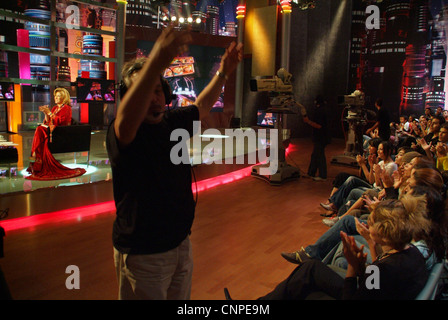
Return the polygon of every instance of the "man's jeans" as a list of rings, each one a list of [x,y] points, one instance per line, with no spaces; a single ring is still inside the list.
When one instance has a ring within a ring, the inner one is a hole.
[[[346,215],[341,219],[318,239],[314,244],[306,247],[305,250],[311,257],[321,260],[325,258],[328,253],[337,245],[341,242],[341,238],[340,233],[342,231],[349,235],[356,235],[360,234],[356,231],[355,217],[350,215]],[[358,220],[361,222],[365,222],[366,221]]]

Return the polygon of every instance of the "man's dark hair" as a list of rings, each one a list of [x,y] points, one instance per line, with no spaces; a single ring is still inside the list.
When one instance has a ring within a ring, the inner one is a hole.
[[[134,72],[137,72],[141,70],[147,58],[137,58],[132,60],[125,63],[122,69],[122,79],[119,90],[120,97],[122,100],[129,87],[131,84],[130,78]],[[160,74],[160,79],[162,87],[165,97],[165,101],[166,105],[169,105],[173,99],[173,96],[171,88],[167,80]]]
[[[444,117],[439,115],[440,116],[434,116],[433,119],[438,119],[440,124],[441,125],[445,123],[446,122]]]

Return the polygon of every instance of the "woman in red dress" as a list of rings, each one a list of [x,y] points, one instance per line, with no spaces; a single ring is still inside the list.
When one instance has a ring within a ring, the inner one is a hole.
[[[47,180],[66,179],[82,175],[86,172],[84,169],[78,168],[72,169],[64,166],[57,161],[50,152],[48,145],[52,138],[52,132],[56,126],[65,126],[71,124],[72,112],[70,104],[70,94],[65,88],[57,88],[54,92],[54,98],[56,105],[50,110],[48,106],[40,106],[39,110],[45,114],[44,124],[37,127],[35,133],[31,150],[30,165],[27,171],[32,174],[25,179],[36,180]]]

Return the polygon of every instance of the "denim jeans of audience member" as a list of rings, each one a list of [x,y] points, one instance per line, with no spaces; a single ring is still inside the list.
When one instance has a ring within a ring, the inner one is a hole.
[[[352,189],[363,187],[368,188],[372,188],[372,185],[365,181],[357,177],[353,176],[350,176],[340,187],[330,198],[330,202],[334,204],[337,208],[340,208],[345,202],[345,200],[349,194]]]
[[[305,250],[311,257],[321,260],[325,258],[328,253],[337,245],[341,242],[341,237],[340,232],[342,231],[350,235],[356,235],[360,234],[356,231],[355,217],[350,215],[346,215],[341,219],[318,239],[314,244],[306,247]],[[361,220],[360,220],[360,222],[366,222]]]
[[[351,207],[359,198],[363,196],[364,192],[369,189],[368,188],[362,187],[360,188],[356,188],[350,191],[350,192],[346,199],[344,204],[339,208],[338,212],[338,216],[341,216],[347,212]]]

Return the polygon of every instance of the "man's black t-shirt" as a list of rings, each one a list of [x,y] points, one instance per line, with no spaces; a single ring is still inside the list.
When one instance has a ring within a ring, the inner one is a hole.
[[[310,115],[310,119],[314,122],[322,126],[321,127],[320,129],[314,128],[312,130],[312,136],[313,142],[318,143],[325,145],[329,144],[330,140],[331,142],[331,137],[329,137],[328,130],[328,126],[325,107],[321,106],[319,107],[315,107],[312,111]]]
[[[107,148],[112,171],[114,197],[117,211],[113,227],[113,245],[119,252],[131,254],[149,254],[169,251],[176,247],[189,235],[194,217],[195,205],[191,185],[191,165],[182,163],[177,165],[173,164],[170,158],[171,148],[181,142],[177,141],[170,141],[171,132],[176,129],[186,129],[191,137],[193,133],[193,121],[200,119],[196,105],[167,112],[162,122],[158,124],[151,124],[143,123],[138,130],[136,137],[133,142],[124,148],[119,147],[114,128],[114,121],[110,124],[107,136]]]

